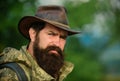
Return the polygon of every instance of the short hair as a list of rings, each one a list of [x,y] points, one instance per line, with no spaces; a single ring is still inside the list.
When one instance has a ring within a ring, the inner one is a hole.
[[[30,26],[30,28],[32,28],[37,32],[41,31],[45,26],[45,22],[33,22]]]
[[[29,29],[32,28],[36,31],[36,37],[40,31],[45,27],[46,23],[44,22],[34,22],[30,25]],[[30,41],[30,35],[29,37],[29,43]],[[29,45],[28,43],[27,47],[27,49]]]

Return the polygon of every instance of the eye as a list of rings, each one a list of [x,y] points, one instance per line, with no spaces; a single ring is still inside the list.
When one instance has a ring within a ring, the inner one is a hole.
[[[67,36],[66,35],[62,35],[62,36],[59,37],[63,39],[66,40]]]
[[[53,35],[51,36],[57,35],[53,32],[48,32],[48,35]]]

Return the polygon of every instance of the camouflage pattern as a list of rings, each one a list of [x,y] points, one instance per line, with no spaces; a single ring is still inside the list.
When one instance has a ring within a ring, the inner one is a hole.
[[[3,63],[12,62],[16,62],[22,67],[25,72],[27,76],[29,81],[56,81],[52,76],[47,73],[41,68],[38,65],[35,60],[36,59],[32,57],[31,54],[28,53],[26,49],[26,46],[21,46],[23,47],[19,50],[17,50],[13,48],[7,47],[9,48],[4,49],[2,53],[0,55],[0,64]],[[18,79],[16,73],[8,68],[3,68],[5,69],[0,69],[0,81],[18,81]],[[72,71],[73,67],[74,67],[72,63],[68,62],[67,63],[66,60],[64,65],[60,70],[61,75],[60,76],[59,81],[63,81],[64,77],[65,79],[67,75]]]

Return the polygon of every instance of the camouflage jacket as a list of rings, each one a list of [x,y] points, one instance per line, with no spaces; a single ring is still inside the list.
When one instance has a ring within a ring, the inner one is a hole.
[[[4,49],[2,53],[0,55],[0,64],[3,63],[12,62],[16,62],[22,67],[25,72],[26,76],[27,74],[28,81],[52,81],[50,80],[55,81],[55,79],[44,71],[43,69],[39,67],[35,60],[31,55],[31,54],[28,53],[26,49],[26,46],[21,46],[23,47],[19,50],[17,50],[13,48],[7,47],[9,48]],[[5,69],[0,69],[0,81],[18,81],[18,80],[17,76],[15,72],[8,68],[3,68]],[[63,81],[64,78],[71,72],[73,68],[73,64],[69,62],[66,62],[66,60],[64,65],[60,70],[60,74],[61,72],[60,76],[59,81]]]

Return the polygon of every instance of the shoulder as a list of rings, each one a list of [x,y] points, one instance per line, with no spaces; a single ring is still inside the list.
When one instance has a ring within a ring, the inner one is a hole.
[[[11,47],[6,47],[3,51],[2,53],[8,53],[13,52],[17,52],[20,51],[16,49]]]
[[[6,47],[0,55],[0,56],[5,55],[11,54],[15,54],[19,52],[20,51],[16,49],[11,47]]]
[[[16,60],[17,60],[18,56],[20,59],[20,51],[14,48],[8,47],[7,48],[6,47],[0,55],[0,64],[6,62],[12,62]]]
[[[0,64],[7,62],[12,62],[13,57],[16,57],[14,56],[16,52],[17,52],[19,51],[14,48],[8,47],[4,49],[2,53],[0,53]],[[8,68],[2,68],[4,69],[0,69],[0,81],[10,81],[8,80],[13,81],[18,81],[16,74],[14,71]]]
[[[8,68],[3,68],[5,69],[1,69],[0,72],[0,81],[18,81],[18,80],[17,76],[15,72]]]
[[[61,71],[60,80],[62,80],[69,75],[72,71],[74,67],[74,64],[70,63],[72,62],[65,61],[64,64],[65,65],[61,68],[60,73]]]

